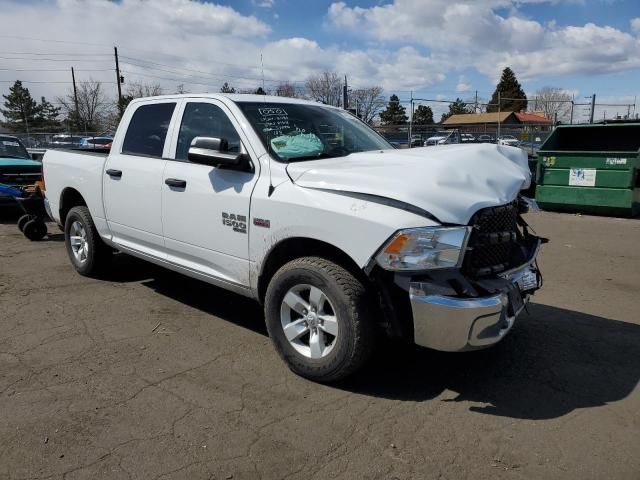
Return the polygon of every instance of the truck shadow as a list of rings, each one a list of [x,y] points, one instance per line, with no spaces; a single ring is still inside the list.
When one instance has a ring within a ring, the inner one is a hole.
[[[565,415],[576,409],[601,406],[623,399],[633,391],[640,378],[640,325],[600,317],[540,304],[530,304],[529,309],[530,315],[521,316],[509,336],[492,349],[466,353],[446,353],[394,344],[387,349],[378,350],[376,357],[359,376],[342,384],[340,388],[366,395],[408,401],[422,401],[436,398],[446,391],[452,392],[444,402],[471,402],[470,411],[513,418],[537,420],[555,418]]]
[[[471,412],[515,418],[538,420],[561,417],[577,409],[601,406],[623,399],[633,391],[640,378],[640,325],[624,322],[541,304],[529,304],[529,316],[525,313],[519,318],[513,331],[497,346],[486,350],[464,353],[445,353],[412,346],[399,342],[383,341],[371,362],[358,375],[331,386],[350,392],[387,399],[418,402],[432,400],[442,396],[441,402],[469,402]],[[252,300],[123,255],[120,268],[114,271],[112,281],[138,281],[162,295],[262,335],[267,335],[261,307]],[[137,271],[136,275],[125,275],[126,271]]]

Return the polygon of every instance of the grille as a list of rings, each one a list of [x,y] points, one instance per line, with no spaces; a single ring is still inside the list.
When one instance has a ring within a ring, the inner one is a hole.
[[[470,225],[474,227],[469,240],[467,253],[464,260],[463,267],[464,272],[473,277],[480,277],[502,272],[509,268],[517,238],[517,225],[518,211],[515,203],[502,206],[488,208],[480,210],[472,217]]]

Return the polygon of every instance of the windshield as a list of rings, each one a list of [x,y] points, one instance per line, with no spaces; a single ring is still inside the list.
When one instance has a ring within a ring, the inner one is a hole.
[[[0,136],[0,157],[5,157],[25,159],[31,159],[31,158],[26,149],[18,139],[11,137],[6,137]]]
[[[390,144],[363,122],[346,111],[320,106],[303,104],[254,102],[238,102],[238,105],[254,128],[268,151],[274,153],[277,158],[289,162],[345,156],[352,153],[393,148]]]

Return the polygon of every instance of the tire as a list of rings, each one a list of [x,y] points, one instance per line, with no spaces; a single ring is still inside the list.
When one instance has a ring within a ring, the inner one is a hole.
[[[375,335],[368,292],[363,284],[344,268],[324,258],[304,257],[289,262],[278,270],[269,283],[265,298],[265,317],[269,335],[278,353],[292,371],[301,376],[317,382],[333,382],[347,377],[363,366],[373,351]],[[315,312],[308,316],[315,304]]]
[[[34,218],[32,215],[26,214],[20,217],[17,222],[17,226],[21,233],[22,232],[24,231],[24,227],[26,223]]]
[[[40,220],[36,219],[32,219],[27,221],[24,225],[22,230],[25,237],[32,241],[37,241],[42,240],[46,236],[47,232],[47,228],[45,223]]]
[[[72,264],[78,273],[84,276],[95,276],[102,272],[109,262],[112,250],[101,240],[91,216],[87,207],[83,206],[78,206],[71,209],[68,213],[66,218],[64,231],[65,235],[65,244],[68,255]]]

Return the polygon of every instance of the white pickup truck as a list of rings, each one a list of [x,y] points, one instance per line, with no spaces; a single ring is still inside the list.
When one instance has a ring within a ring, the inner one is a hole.
[[[334,381],[355,372],[372,353],[377,331],[403,338],[419,345],[445,351],[465,351],[491,346],[503,338],[542,279],[535,260],[542,240],[531,234],[522,216],[528,204],[518,193],[530,183],[526,154],[517,148],[485,144],[397,150],[364,123],[346,111],[308,101],[269,96],[204,94],[155,97],[131,101],[121,121],[108,155],[49,149],[43,159],[47,207],[52,218],[64,229],[67,250],[73,267],[82,275],[98,275],[116,249],[262,302],[268,331],[276,350],[294,372],[320,382]]]

